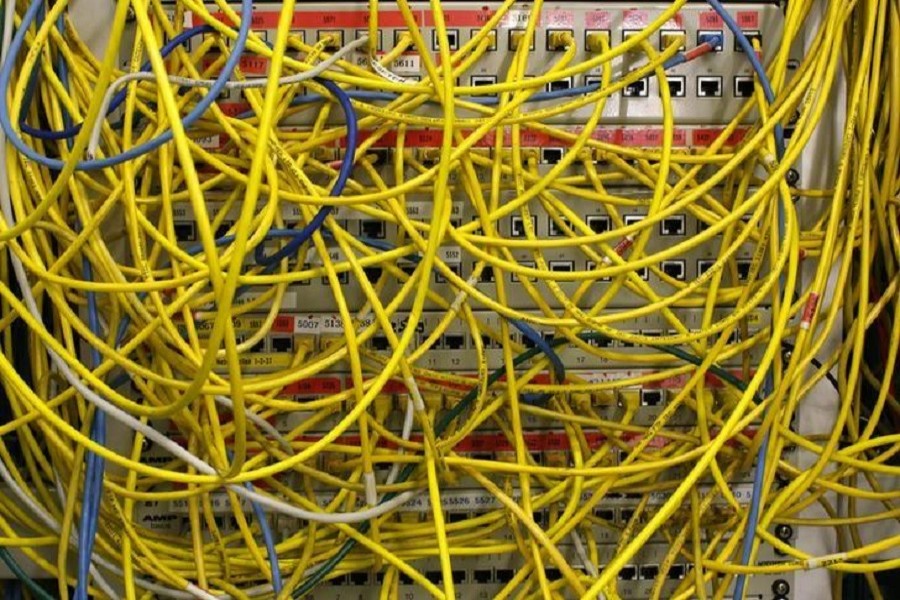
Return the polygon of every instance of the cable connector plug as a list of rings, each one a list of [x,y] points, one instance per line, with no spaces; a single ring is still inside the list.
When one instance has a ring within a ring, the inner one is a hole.
[[[663,69],[668,70],[677,66],[691,61],[707,54],[713,52],[722,47],[724,40],[723,36],[719,35],[711,35],[704,42],[687,51],[677,53],[663,64]]]

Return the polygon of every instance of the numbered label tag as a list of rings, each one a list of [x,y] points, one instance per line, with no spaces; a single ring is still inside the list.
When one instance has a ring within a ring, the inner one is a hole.
[[[462,253],[460,248],[455,246],[449,246],[439,248],[439,256],[444,263],[455,265],[461,264],[462,260]]]

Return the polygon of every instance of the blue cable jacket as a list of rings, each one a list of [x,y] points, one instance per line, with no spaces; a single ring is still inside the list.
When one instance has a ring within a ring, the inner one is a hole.
[[[552,348],[546,339],[538,332],[525,322],[513,319],[508,319],[511,324],[522,333],[524,337],[531,341],[537,349],[547,356],[551,363],[557,383],[562,383],[565,379],[565,367],[558,355]]]
[[[324,79],[317,79],[324,87],[336,97],[344,113],[347,130],[347,145],[338,176],[330,192],[331,197],[336,197],[341,195],[352,172],[357,145],[358,135],[358,124],[355,110],[348,94],[335,83]],[[257,263],[273,270],[279,261],[296,253],[303,244],[311,238],[313,234],[321,228],[331,211],[331,206],[323,206],[309,223],[295,233],[294,237],[290,242],[270,256],[266,256],[263,245],[256,246],[255,259]]]
[[[267,551],[267,556],[272,574],[272,583],[273,589],[276,595],[281,593],[283,586],[283,581],[276,549],[276,545],[273,532],[262,506],[256,501],[251,501],[251,505],[256,519],[259,525]],[[254,492],[254,486],[249,482],[245,482],[245,488]]]
[[[106,459],[92,452],[86,454],[85,480],[83,485],[82,510],[79,520],[75,598],[79,600],[87,599],[87,592],[92,553],[97,531]],[[91,439],[101,444],[106,444],[106,414],[96,410],[93,416],[89,433]],[[89,329],[96,335],[101,335],[101,331],[95,293],[90,292],[86,293]],[[67,89],[69,79],[68,66],[60,53],[57,57],[55,68],[58,77],[63,86]],[[92,346],[89,350],[89,365],[94,370],[101,362],[101,354]],[[92,265],[86,257],[82,259],[82,276],[87,281],[93,280]],[[30,97],[36,88],[37,77],[32,76],[29,81],[29,88],[26,95]],[[65,125],[70,127],[71,117],[63,108],[62,118]],[[64,21],[61,15],[56,24],[57,30],[64,30]],[[76,218],[75,227],[76,231],[81,229],[81,223]],[[43,10],[36,19],[39,24],[43,21]],[[69,140],[67,145],[71,148],[73,141]]]
[[[707,0],[708,4],[722,19],[725,24],[735,37],[759,79],[767,102],[771,105],[775,103],[776,97],[765,70],[751,43],[732,16],[719,0]],[[785,145],[783,128],[780,123],[775,126],[776,152],[779,161],[783,158],[785,151]]]
[[[767,464],[767,453],[770,435],[766,431],[758,451],[746,532],[743,538],[741,564],[747,566],[750,562],[755,534],[758,525],[763,481]],[[725,24],[733,34],[743,50],[759,80],[767,101],[771,106],[775,101],[775,94],[767,75],[750,41],[730,14],[718,0],[707,0],[708,4],[722,19]],[[779,161],[783,158],[785,150],[784,133],[781,124],[775,126],[776,151]],[[736,576],[734,596],[735,600],[743,600],[747,582],[747,575],[742,573]],[[768,395],[772,387],[772,379],[770,374],[766,379],[763,391],[764,395]],[[779,207],[779,228],[783,233],[784,227],[783,209]]]
[[[64,161],[43,156],[26,144],[13,127],[10,116],[7,94],[12,78],[12,72],[24,42],[25,33],[34,22],[37,14],[43,4],[43,0],[33,0],[22,19],[21,27],[16,31],[6,60],[0,69],[0,123],[13,146],[22,154],[33,161],[52,169],[61,170],[66,166]],[[186,129],[200,119],[224,89],[239,61],[244,50],[250,29],[252,17],[252,0],[241,0],[241,22],[233,51],[228,57],[220,74],[208,91],[181,121]],[[156,149],[172,140],[173,134],[170,128],[155,138],[131,148],[120,154],[104,158],[81,161],[76,164],[76,170],[91,170],[111,167],[131,160]]]
[[[266,516],[264,509],[257,501],[251,500],[250,503],[256,519],[259,525],[267,551],[267,556],[272,574],[272,585],[276,596],[280,593],[283,587],[283,581],[280,569],[280,564],[277,557],[274,535]],[[254,487],[250,481],[244,483],[244,487],[251,491],[255,491]],[[227,451],[228,459],[233,461],[233,452]]]
[[[61,140],[75,137],[81,130],[83,123],[75,125],[68,125],[62,130],[57,131],[47,130],[32,127],[25,122],[25,109],[29,104],[30,93],[27,89],[19,122],[21,130],[30,136],[45,140]],[[198,35],[214,31],[212,27],[203,25],[182,31],[160,49],[160,53],[163,58],[167,58],[177,47],[187,42]],[[126,99],[127,92],[124,88],[114,96],[108,108],[107,115],[115,111]],[[140,72],[150,72],[152,67],[149,61],[142,65]],[[33,70],[30,82],[37,79],[38,70]],[[64,58],[60,55],[59,62],[64,64]]]
[[[82,509],[79,521],[77,558],[76,563],[76,586],[74,595],[77,600],[86,600],[88,596],[88,585],[91,559],[98,526],[106,459],[88,450],[86,457],[85,480],[83,486]],[[106,444],[106,414],[99,410],[94,412],[89,433],[91,439],[101,444]],[[89,328],[93,334],[102,336],[95,292],[86,293]],[[68,89],[68,66],[63,57],[59,54],[55,67],[62,85]],[[98,350],[93,346],[89,349],[90,367],[94,370],[103,360]],[[82,276],[87,281],[93,281],[92,265],[86,257],[82,259]],[[72,119],[66,110],[62,110],[63,123],[69,128]],[[61,16],[56,25],[60,32],[65,27]],[[81,224],[77,219],[75,225],[76,231],[81,229]],[[67,145],[71,148],[73,141],[69,140]]]

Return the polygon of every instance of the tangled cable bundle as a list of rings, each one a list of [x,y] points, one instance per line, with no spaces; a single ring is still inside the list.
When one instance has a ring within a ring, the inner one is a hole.
[[[787,2],[781,41],[748,39],[718,0],[708,1],[740,44],[755,80],[752,98],[702,146],[687,147],[668,84],[673,69],[711,53],[723,40],[651,42],[687,1],[671,1],[637,34],[584,58],[584,40],[560,32],[555,62],[533,77],[525,42],[492,84],[464,85],[473,66],[491,50],[497,24],[522,3],[499,2],[469,40],[451,49],[442,4],[390,3],[407,28],[383,53],[375,46],[385,2],[369,1],[368,35],[346,44],[327,34],[314,41],[296,33],[294,1],[268,5],[279,17],[269,40],[252,29],[253,4],[117,1],[107,50],[97,59],[77,33],[65,1],[4,3],[0,112],[3,136],[0,250],[1,415],[0,434],[0,557],[35,597],[173,598],[317,597],[319,587],[354,573],[369,573],[382,598],[399,597],[399,585],[415,584],[437,598],[466,598],[457,575],[459,561],[488,556],[514,564],[495,598],[619,598],[623,573],[650,544],[665,545],[647,586],[649,598],[742,598],[752,576],[827,567],[838,599],[843,573],[871,574],[900,566],[898,559],[879,560],[900,538],[861,539],[860,525],[897,520],[896,490],[897,400],[900,116],[900,1],[828,0]],[[659,89],[661,113],[653,144],[633,144],[609,132],[604,110],[636,82],[652,80]],[[846,116],[827,188],[804,187],[796,173],[832,169],[803,152],[836,111]],[[827,379],[837,391],[834,422],[822,432],[796,427],[796,416]],[[836,552],[813,556],[776,533],[779,526],[834,529]],[[420,53],[422,79],[403,78],[390,71],[395,60],[432,44],[414,10],[429,10],[438,50]],[[533,38],[544,6],[531,2],[522,40]],[[591,84],[547,90],[550,82],[594,74]],[[623,498],[636,501],[618,523],[604,513]],[[781,558],[757,561],[764,548]],[[799,64],[790,52],[805,43]]]

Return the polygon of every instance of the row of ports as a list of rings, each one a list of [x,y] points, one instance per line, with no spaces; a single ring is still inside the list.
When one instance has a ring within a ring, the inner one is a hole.
[[[544,46],[547,51],[563,51],[577,38],[575,29],[556,28],[543,30]],[[604,46],[612,43],[612,32],[607,29],[588,29],[583,32],[583,45],[588,52],[599,53],[604,50]],[[437,30],[431,30],[430,40],[431,50],[438,51],[442,40],[452,51],[459,50],[465,30],[457,29],[446,29],[443,41]],[[673,44],[679,44],[679,49],[684,50],[689,37],[687,31],[682,29],[663,29],[659,33],[656,45],[661,52]],[[507,29],[507,50],[516,51],[527,41],[529,51],[535,50],[535,40],[540,34],[535,31],[529,39],[524,28]],[[326,50],[335,51],[345,44],[345,32],[341,30],[317,30],[316,41],[324,44]],[[722,52],[724,48],[724,30],[698,30],[694,39],[697,45],[714,42],[714,52]],[[394,46],[399,45],[404,38],[408,38],[405,48],[409,51],[418,50],[411,40],[409,31],[404,29],[394,29],[392,39]],[[497,31],[493,29],[485,34],[488,41],[487,51],[493,52],[499,49]],[[644,32],[638,29],[627,29],[620,32],[618,41],[624,43]],[[751,42],[762,43],[762,36],[758,30],[744,30],[744,34]],[[383,50],[383,31],[377,31],[375,45],[378,50]],[[371,35],[368,29],[356,29],[355,38]],[[469,40],[479,34],[481,29],[468,29]],[[743,52],[743,48],[735,37],[733,49],[737,52]],[[305,39],[304,31],[291,32]],[[647,38],[652,44],[657,34],[652,34]],[[257,32],[264,36],[266,32]]]
[[[294,351],[294,338],[289,335],[279,335],[275,336],[264,337],[253,345],[248,351],[250,353],[265,353],[269,352],[278,353],[289,353]],[[237,336],[236,341],[239,345],[245,341],[243,336]]]
[[[725,92],[724,77],[717,75],[705,75],[694,78],[695,97],[708,98],[723,97]],[[753,95],[755,88],[754,78],[749,76],[733,76],[732,93],[735,98],[747,98]],[[685,98],[688,93],[687,77],[682,75],[671,75],[666,78],[670,97],[676,98]],[[625,87],[622,92],[623,96],[631,98],[644,98],[649,97],[650,86],[649,79],[645,78],[634,82]],[[546,92],[561,92],[574,87],[574,81],[571,77],[552,81],[546,84]],[[497,77],[492,75],[472,75],[470,79],[470,85],[474,87],[493,85],[497,83]],[[601,86],[601,78],[597,76],[585,76],[584,81],[584,87],[594,88]]]
[[[435,350],[459,351],[476,348],[476,343],[470,336],[464,333],[455,332],[442,334],[431,348]],[[598,348],[631,348],[635,345],[626,341],[603,338],[595,338],[588,341],[591,346]],[[390,346],[387,336],[382,335],[374,335],[368,343],[373,350],[382,352],[389,350]],[[663,393],[659,390],[642,390],[642,403],[646,405],[658,405],[663,399],[653,402],[657,395]],[[513,342],[520,343],[527,348],[533,348],[537,346],[536,340],[517,333],[511,333],[510,337]],[[489,350],[501,348],[499,342],[487,335],[481,335],[482,347]],[[643,329],[632,332],[649,337],[661,337],[664,331],[656,329]],[[557,335],[553,332],[543,332],[540,337],[549,343],[553,341]],[[734,331],[729,338],[729,343],[736,343],[742,340],[739,331]],[[420,342],[428,338],[428,334],[420,333],[418,337]],[[665,335],[673,335],[675,331],[667,331]]]
[[[506,583],[514,577],[516,570],[509,568],[478,568],[470,571],[453,569],[451,574],[454,584],[473,584]],[[646,565],[627,565],[620,570],[619,579],[625,581],[641,580],[652,581],[658,577],[660,570],[656,563]],[[355,572],[329,581],[333,585],[354,585],[359,586],[375,584],[379,585],[384,582],[384,573],[377,573],[373,576],[367,572]],[[680,580],[684,578],[688,571],[687,565],[681,564],[671,565],[666,575],[668,580]],[[440,584],[443,580],[443,573],[439,570],[428,570],[423,573],[424,577],[433,584]],[[554,581],[562,578],[562,574],[558,568],[545,568],[545,575],[548,580]],[[412,577],[401,573],[399,577],[399,585],[413,585]],[[602,564],[601,569],[606,566]]]
[[[388,222],[376,219],[361,219],[356,227],[351,226],[352,221],[339,219],[338,224],[347,231],[354,228],[353,232],[364,238],[379,240],[387,238]],[[660,236],[681,236],[686,234],[686,215],[676,214],[660,220],[658,230]],[[563,216],[554,218],[547,216],[547,230],[550,237],[564,237],[574,230],[570,221]],[[595,234],[605,233],[612,229],[612,218],[608,215],[587,215],[583,217],[584,224]],[[197,225],[191,221],[176,221],[173,226],[176,240],[180,242],[197,241]],[[565,152],[564,148],[547,147],[540,150],[540,162],[547,164],[556,164],[561,160]],[[513,214],[510,218],[510,237],[517,238],[526,237],[526,233],[523,216]],[[213,234],[217,240],[227,236],[233,225],[232,221],[223,221]],[[634,225],[647,217],[643,214],[626,214],[621,217],[625,226]],[[533,231],[538,232],[538,217],[534,214],[530,218]],[[709,227],[706,223],[698,222],[697,231],[701,232]],[[461,226],[461,220],[453,219],[452,226],[457,227]]]
[[[666,275],[676,280],[685,281],[687,274],[686,261],[682,259],[661,261],[660,268]],[[549,270],[556,273],[575,272],[576,268],[575,261],[565,260],[552,260],[547,262]],[[489,273],[481,272],[481,283],[492,283],[496,281],[492,269]],[[637,269],[638,276],[648,282],[650,278],[650,270],[646,267]],[[594,270],[598,267],[594,261],[586,261],[585,270]],[[516,273],[510,273],[510,282],[517,283],[522,281]],[[536,266],[529,261],[521,261],[522,266],[532,267]],[[610,281],[610,278],[603,278],[599,281]]]
[[[687,281],[687,261],[683,259],[661,261],[659,268],[668,277],[677,281]],[[576,261],[564,260],[550,260],[547,264],[550,271],[558,273],[576,272]],[[751,268],[751,259],[739,259],[735,261],[739,283],[748,281]],[[496,283],[495,273],[492,266],[484,266],[477,281],[481,284],[491,284]],[[373,285],[382,277],[384,270],[379,267],[364,267],[363,271],[366,278]],[[712,259],[697,259],[697,275],[702,275],[712,268],[716,261]],[[350,272],[344,271],[337,274],[338,283],[342,285],[350,285]],[[636,270],[638,277],[645,281],[650,281],[650,270],[646,266]],[[402,264],[397,267],[409,277],[416,271],[416,265]],[[594,261],[586,261],[583,268],[588,271],[596,270],[597,266]],[[462,277],[462,267],[458,265],[447,265],[456,275]],[[509,278],[510,283],[521,283],[521,278],[515,273],[510,273]],[[436,283],[447,283],[447,279],[437,272],[434,277]],[[532,261],[521,261],[518,263],[525,267],[534,268],[536,264]],[[452,341],[448,341],[446,346],[440,346],[449,349],[462,349],[465,345],[457,348]],[[296,283],[301,286],[310,285],[312,281],[307,279]],[[321,285],[328,286],[330,281],[325,277],[321,277]],[[599,282],[610,282],[610,278],[602,277]]]
[[[685,281],[687,277],[687,261],[683,259],[661,261],[659,268],[667,276],[677,281]],[[559,273],[576,271],[576,261],[564,260],[552,260],[547,262],[550,271]],[[747,282],[751,268],[751,259],[739,259],[735,261],[739,282]],[[496,282],[496,276],[492,266],[484,266],[479,277],[479,284],[491,284]],[[717,262],[713,259],[697,259],[697,275],[705,273]],[[381,274],[381,268],[373,268],[365,269],[367,277],[374,283]],[[650,281],[650,272],[648,268],[644,267],[637,270],[638,277],[646,281]],[[462,277],[462,270],[460,265],[448,265],[449,269],[457,275]],[[585,270],[591,271],[597,268],[595,261],[587,261],[583,264]],[[521,278],[515,273],[510,273],[509,277],[510,283],[521,283]],[[409,275],[416,269],[413,265],[399,267]],[[534,268],[536,264],[532,261],[521,261],[518,263],[525,267]],[[447,283],[446,278],[439,274],[435,274],[435,283]],[[347,283],[349,279],[347,273],[342,273],[341,283]],[[600,282],[609,282],[610,278],[601,278]]]
[[[687,261],[683,259],[663,260],[658,267],[668,277],[677,281],[685,281],[687,277]],[[548,270],[559,273],[576,272],[576,262],[572,260],[551,260],[547,262]],[[739,282],[744,282],[748,280],[751,269],[751,259],[737,259],[735,263]],[[374,284],[384,275],[384,268],[371,266],[363,268],[364,275],[369,282]],[[479,276],[479,283],[488,284],[497,282],[493,266],[484,266]],[[702,275],[714,266],[715,259],[697,259],[697,274]],[[416,264],[402,263],[397,267],[410,277],[417,269]],[[350,272],[344,271],[337,274],[338,284],[350,285]],[[638,276],[645,281],[650,281],[650,270],[646,267],[637,269]],[[513,237],[525,237],[515,234],[522,230],[520,217],[514,217],[519,223],[513,222]],[[585,261],[584,270],[592,271],[597,269],[596,261]],[[521,279],[517,273],[513,272],[509,274],[510,283],[521,283]],[[439,273],[434,273],[435,283],[447,283],[446,278]],[[458,276],[462,275],[461,265],[447,265]],[[533,268],[537,265],[531,261],[519,261],[522,266]],[[683,231],[683,227],[677,224],[676,228],[669,228],[668,231]],[[302,280],[296,285],[309,285],[311,280]],[[324,276],[321,280],[321,285],[329,285],[328,279]],[[611,281],[608,277],[600,281]],[[598,217],[598,219],[608,219],[608,217]],[[665,222],[661,227],[667,227]],[[682,235],[671,233],[667,235]]]
[[[673,215],[664,219],[659,222],[659,236],[681,236],[686,234],[686,215]],[[612,229],[612,218],[607,215],[585,215],[582,220],[589,230],[595,234],[606,233]],[[553,218],[547,217],[548,226],[547,230],[550,237],[562,237],[568,235],[574,229],[570,220],[564,217]],[[526,237],[525,223],[523,217],[518,215],[512,215],[510,219],[510,237],[517,238]],[[554,163],[559,161],[564,150],[559,148],[543,148],[542,153],[542,162]],[[627,214],[622,217],[623,224],[627,226],[634,225],[647,217],[642,214]],[[537,232],[539,218],[535,215],[530,216],[532,229]]]
[[[356,227],[351,226],[352,221],[339,221],[340,225],[346,230],[354,229],[353,233],[357,233],[364,238],[379,240],[387,238],[388,222],[376,219],[361,219]],[[686,215],[672,215],[659,222],[659,236],[680,236],[686,234]],[[176,221],[173,226],[176,242],[191,242],[197,240],[197,227],[193,221]],[[612,229],[612,219],[607,215],[588,215],[582,220],[593,233],[604,233]],[[551,237],[563,237],[573,230],[571,222],[564,217],[555,218],[547,217],[548,232]],[[554,164],[561,160],[565,151],[563,148],[542,148],[541,153],[541,163]],[[521,216],[513,215],[510,221],[510,237],[525,237],[524,221]],[[217,240],[225,237],[233,226],[233,222],[227,221],[220,224],[214,234]],[[646,215],[632,214],[623,216],[624,225],[631,225],[643,219]],[[538,219],[534,214],[531,218],[533,230],[537,230]],[[454,226],[459,226],[461,221],[454,221]]]
[[[261,339],[249,349],[247,353],[290,353],[294,351],[294,337],[289,335],[275,335]],[[447,333],[439,337],[432,349],[439,350],[458,351],[476,347],[469,335],[461,333]],[[664,399],[663,390],[641,390],[641,405],[654,406],[662,403]],[[601,348],[623,348],[634,347],[631,343],[603,338],[590,341],[590,345]],[[383,335],[374,335],[368,343],[373,351],[384,352],[390,349],[388,338]],[[515,332],[511,338],[529,348],[536,347],[536,341]],[[501,344],[489,336],[482,335],[482,346],[486,349],[499,349]],[[638,333],[649,336],[661,336],[661,330],[642,330]],[[555,333],[545,332],[541,337],[551,343],[554,338]],[[738,332],[733,332],[730,342],[741,341]],[[243,336],[238,336],[236,340],[238,344],[245,342]],[[420,333],[419,340],[424,340],[426,336]],[[328,343],[323,340],[322,348]]]
[[[387,232],[387,223],[380,220],[358,220],[358,228],[351,233],[357,233],[363,237],[373,239],[385,239]],[[191,221],[176,221],[173,226],[176,241],[181,242],[190,242],[197,241],[198,235],[196,223]],[[221,239],[227,236],[234,225],[234,221],[222,221],[214,232],[215,239]],[[350,226],[351,221],[341,220],[337,223],[346,230]]]
[[[388,223],[382,220],[370,219],[361,219],[355,227],[351,225],[352,221],[343,220],[338,223],[348,231],[352,229],[363,238],[381,240],[387,237]],[[684,236],[687,229],[686,216],[678,214],[667,217],[659,221],[658,230],[660,236]],[[582,221],[593,234],[606,233],[614,227],[610,215],[585,215]],[[563,237],[574,231],[571,221],[564,217],[554,218],[547,216],[547,231],[550,237]],[[179,242],[191,242],[197,240],[197,227],[193,221],[177,221],[174,225],[175,239]],[[562,159],[565,149],[561,148],[542,148],[541,153],[541,162],[554,165]],[[526,235],[523,216],[513,215],[510,219],[510,237],[523,239]],[[626,214],[621,218],[626,226],[636,224],[647,216],[642,214]],[[221,224],[214,233],[217,240],[226,236],[234,224],[229,221]],[[531,219],[532,230],[538,232],[538,217],[532,214]],[[697,231],[705,229],[707,225],[700,223]],[[462,223],[455,219],[452,224],[457,227]]]
[[[623,526],[630,522],[636,512],[631,508],[598,508],[594,510],[594,516],[599,519],[609,524],[618,524]]]
[[[694,88],[696,97],[703,98],[722,98],[725,94],[724,76],[716,75],[696,76]],[[732,81],[731,92],[734,98],[748,98],[754,95],[755,88],[755,81],[753,77],[747,76],[734,76]],[[686,76],[668,76],[667,80],[670,97],[677,98],[685,98],[688,92]],[[629,84],[623,91],[623,95],[630,98],[645,98],[649,96],[649,80],[642,79]],[[586,85],[593,85],[600,82],[586,77]]]

